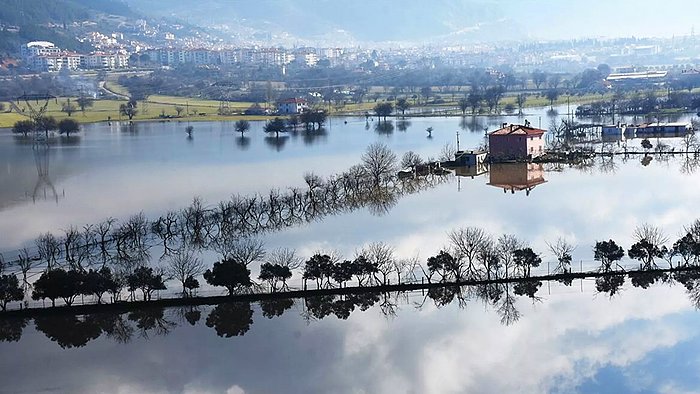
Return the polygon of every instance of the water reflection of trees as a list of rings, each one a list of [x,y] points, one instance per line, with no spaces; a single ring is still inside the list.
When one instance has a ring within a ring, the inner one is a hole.
[[[250,146],[251,142],[251,138],[242,135],[235,138],[236,145],[243,150],[247,150]]]
[[[377,172],[362,165],[357,165],[342,173],[326,178],[311,174],[305,175],[306,187],[295,187],[282,191],[275,189],[266,194],[237,195],[214,206],[206,206],[198,197],[187,207],[179,211],[169,211],[153,221],[149,221],[141,212],[121,222],[111,218],[99,223],[80,228],[72,226],[57,235],[49,233],[41,235],[35,242],[37,252],[31,258],[42,262],[47,269],[66,267],[73,270],[85,271],[90,267],[111,267],[116,276],[123,276],[148,263],[151,258],[151,250],[155,245],[162,249],[161,260],[182,250],[213,250],[225,255],[256,235],[296,226],[328,216],[366,208],[376,215],[382,215],[388,212],[402,196],[419,192],[447,181],[447,176],[428,173],[408,178],[399,179],[394,170],[395,162]],[[117,301],[121,295],[118,290],[110,294]],[[271,137],[275,142],[280,139]]]
[[[21,339],[22,333],[24,329],[29,323],[30,319],[22,317],[17,318],[11,317],[13,318],[4,318],[0,319],[0,342],[17,342]]]
[[[374,127],[374,131],[378,134],[383,135],[390,135],[394,132],[395,128],[395,127],[392,121],[385,121],[383,122],[377,122]]]
[[[455,306],[460,309],[465,308],[471,303],[479,302],[498,315],[502,325],[510,325],[518,322],[522,315],[518,308],[518,299],[542,302],[538,294],[544,282],[534,279],[519,279],[513,282],[492,282],[462,286],[448,285],[410,292],[367,292],[344,294],[311,296],[297,300],[286,298],[265,299],[258,303],[261,317],[267,319],[277,318],[300,306],[299,314],[308,322],[318,321],[332,316],[342,320],[348,319],[355,311],[366,311],[374,307],[382,316],[393,317],[398,313],[401,305],[412,306],[420,311],[428,303],[440,308]],[[154,336],[167,336],[179,325],[197,326],[202,319],[203,307],[194,306],[163,309],[159,307],[140,308],[126,313],[101,313],[81,315],[55,314],[34,317],[34,326],[49,339],[65,349],[82,347],[102,336],[118,343],[128,343],[135,339],[148,340]],[[656,284],[670,285],[677,282],[684,285],[691,303],[700,310],[700,270],[659,271],[651,270],[625,273],[601,274],[596,280],[596,291],[612,296],[619,294],[628,276],[634,288],[647,289]],[[220,337],[229,338],[246,335],[252,328],[256,314],[250,302],[226,302],[210,308],[204,323]],[[2,318],[0,322],[0,342],[16,342],[21,340],[23,330],[28,326],[30,318]],[[421,301],[410,301],[417,294],[422,294]]]
[[[216,306],[209,315],[206,320],[206,326],[215,329],[217,336],[229,338],[233,336],[242,336],[248,331],[253,323],[253,311],[249,303],[235,302],[237,303],[227,303]]]
[[[289,139],[291,137],[287,136],[266,136],[264,139],[265,143],[270,147],[278,152],[282,150]]]
[[[319,142],[327,140],[328,134],[326,127],[319,127],[318,129],[312,130],[304,130],[300,132],[302,136],[302,140],[305,145],[312,145]]]

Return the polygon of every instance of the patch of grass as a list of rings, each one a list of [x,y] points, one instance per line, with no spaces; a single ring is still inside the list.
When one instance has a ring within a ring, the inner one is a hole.
[[[115,93],[128,96],[129,95],[129,91],[123,86],[111,81],[106,81],[105,84],[105,88]]]
[[[257,120],[271,118],[264,116],[247,116],[238,114],[223,116],[217,114],[219,103],[211,100],[196,100],[197,105],[189,105],[190,112],[189,117],[183,110],[181,117],[177,118],[176,106],[180,105],[179,98],[174,99],[168,96],[155,96],[153,97],[164,102],[155,102],[150,99],[146,102],[139,102],[137,108],[137,115],[133,117],[133,121],[154,120],[169,120],[173,121],[182,120],[198,121],[217,120],[236,120],[240,119]],[[128,120],[128,118],[119,114],[119,105],[126,103],[126,100],[105,100],[95,100],[92,107],[87,109],[84,113],[78,110],[69,117],[83,123],[88,123],[123,120]],[[0,128],[8,128],[13,126],[15,122],[28,118],[29,111],[24,103],[18,103],[19,108],[25,108],[25,113],[0,113]],[[49,102],[46,114],[54,117],[58,120],[69,118],[68,114],[61,111],[62,105],[68,98],[61,98]],[[249,107],[251,103],[230,103],[229,107],[235,112],[241,112]],[[162,114],[173,117],[169,119],[160,118]],[[192,113],[195,108],[198,114]],[[73,102],[77,99],[71,98]],[[10,107],[6,103],[6,108]]]

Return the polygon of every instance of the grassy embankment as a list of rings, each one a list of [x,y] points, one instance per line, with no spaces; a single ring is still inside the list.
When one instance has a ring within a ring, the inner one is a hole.
[[[453,100],[452,94],[434,96],[445,101],[440,104],[427,104],[415,103],[410,97],[408,100],[412,108],[423,108],[425,113],[431,110],[435,110],[448,115],[460,115],[461,111],[458,108],[458,96]],[[553,102],[553,106],[563,105],[567,104],[567,98],[573,112],[576,106],[602,100],[609,100],[613,98],[613,93],[607,93],[603,95],[597,94],[573,95],[561,95],[558,99]],[[357,104],[353,103],[337,108],[333,105],[324,107],[333,115],[352,114],[360,114],[366,112],[373,113],[373,109],[376,104],[372,99],[370,101]],[[541,107],[550,106],[550,102],[544,95],[528,94],[524,108]],[[499,108],[502,110],[506,105],[511,104],[515,107],[517,112],[516,95],[506,95],[499,103]],[[467,111],[467,115],[470,115],[471,107]],[[408,110],[407,115],[413,111]],[[486,110],[483,105],[481,110]],[[378,100],[378,103],[384,100]],[[481,113],[487,115],[489,113]]]
[[[145,102],[139,102],[138,113],[133,120],[138,121],[152,120],[201,121],[231,121],[244,118],[250,120],[266,120],[271,116],[218,115],[219,101],[171,96],[153,95]],[[84,112],[76,111],[71,117],[82,123],[104,122],[110,120],[127,120],[119,112],[119,106],[127,101],[123,99],[101,99],[94,101],[94,105]],[[427,112],[434,110],[446,115],[460,115],[455,94],[436,94],[436,98],[444,100],[442,104],[413,104],[411,98],[412,107],[421,107]],[[372,113],[374,107],[381,99],[376,102],[371,100],[361,103],[349,103],[339,107],[332,105],[323,105],[324,109],[328,110],[331,115],[340,115]],[[597,94],[574,95],[570,96],[563,94],[552,104],[556,106],[567,104],[567,99],[573,111],[577,105],[611,99],[614,93],[610,92],[603,95]],[[62,104],[69,98],[61,98],[49,102],[47,114],[59,120],[69,117],[67,113],[61,111]],[[28,118],[23,114],[13,112],[0,112],[0,128],[11,127],[16,121]],[[544,95],[528,94],[524,108],[549,106],[550,102]],[[116,94],[128,96],[129,92],[126,88],[113,82],[107,82],[105,87]],[[253,103],[247,102],[229,102],[230,111],[241,113]],[[510,103],[517,108],[515,93],[504,96],[498,106],[502,109]],[[175,117],[177,106],[185,108],[180,118],[162,119],[161,114]],[[665,95],[666,91],[656,91],[657,96]],[[19,102],[19,108],[25,107],[25,103]],[[5,108],[9,109],[9,105],[5,102]],[[75,103],[76,97],[70,99]],[[471,113],[469,108],[467,114]]]
[[[236,115],[226,116],[218,115],[219,102],[214,100],[192,99],[180,97],[154,95],[149,97],[147,101],[138,103],[138,112],[133,121],[156,120],[187,121],[228,120],[236,120],[244,118],[250,120],[268,119],[264,116],[248,116]],[[94,101],[93,106],[83,113],[79,109],[74,113],[70,117],[82,123],[104,122],[110,120],[125,120],[129,119],[119,114],[119,105],[126,103],[124,99],[100,99]],[[62,105],[68,98],[63,97],[50,101],[47,110],[47,114],[59,120],[69,117],[67,113],[61,111]],[[16,121],[27,119],[26,115],[13,112],[0,112],[0,128],[12,127]],[[235,112],[242,112],[252,104],[248,102],[229,102],[229,108]],[[107,83],[108,89],[119,94],[128,95],[128,91],[123,87],[113,83]],[[177,114],[176,110],[177,106],[185,108],[180,118],[162,119],[161,114],[175,117]],[[26,107],[26,103],[18,101],[17,105],[21,108]],[[71,102],[77,106],[76,97],[71,97]],[[36,107],[43,103],[30,102]],[[10,108],[9,103],[4,103],[6,110]],[[189,115],[185,114],[189,109]]]

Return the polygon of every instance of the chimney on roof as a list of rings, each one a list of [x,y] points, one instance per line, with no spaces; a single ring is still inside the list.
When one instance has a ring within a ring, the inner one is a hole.
[[[503,124],[502,122],[502,128],[504,128],[508,125],[505,121]]]

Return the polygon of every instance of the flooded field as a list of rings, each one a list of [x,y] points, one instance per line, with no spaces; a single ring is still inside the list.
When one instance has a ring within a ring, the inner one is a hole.
[[[118,391],[268,393],[295,387],[297,392],[648,392],[679,392],[697,387],[693,366],[697,364],[698,337],[694,327],[700,317],[684,284],[666,277],[644,289],[628,280],[614,296],[597,290],[593,280],[545,283],[533,294],[512,296],[510,284],[497,289],[498,297],[483,297],[478,290],[467,288],[447,294],[421,292],[378,294],[355,300],[343,297],[166,309],[118,314],[0,321],[0,352],[17,356],[0,358],[1,392],[101,392],[118,386]],[[78,136],[54,139],[48,147],[38,147],[3,130],[0,134],[0,252],[10,261],[25,248],[33,254],[39,234],[99,223],[110,216],[121,222],[141,212],[151,222],[170,211],[184,209],[198,196],[207,208],[233,197],[309,188],[308,173],[328,180],[358,164],[369,144],[384,142],[398,157],[411,150],[425,158],[439,158],[446,143],[470,150],[484,144],[485,130],[495,130],[504,122],[524,121],[516,117],[412,118],[379,125],[377,119],[333,118],[322,131],[291,131],[278,137],[265,135],[259,122],[243,137],[235,132],[231,123],[194,123],[192,139],[185,134],[186,123],[87,124]],[[542,255],[543,263],[533,271],[540,275],[550,272],[548,245],[561,236],[574,245],[572,269],[594,270],[593,247],[597,241],[613,239],[626,249],[633,243],[633,229],[645,223],[664,229],[670,246],[699,215],[700,161],[693,155],[599,157],[584,164],[495,164],[486,171],[459,170],[388,198],[378,206],[368,201],[321,211],[296,222],[256,234],[266,250],[291,247],[304,261],[319,251],[330,251],[349,259],[369,243],[382,242],[392,247],[396,257],[424,262],[447,245],[450,230],[475,226],[495,236],[512,233]],[[561,118],[544,108],[524,117],[544,129]],[[197,253],[207,268],[222,257],[206,247]],[[152,248],[150,265],[161,266],[159,245]],[[223,295],[223,289],[202,286],[201,295]],[[291,287],[301,287],[301,273],[296,271],[289,282]],[[638,263],[625,257],[620,265],[633,268]],[[180,285],[169,280],[167,294]],[[259,264],[252,264],[253,278],[258,276]],[[38,365],[51,374],[35,374]],[[680,147],[677,138],[663,141]]]

